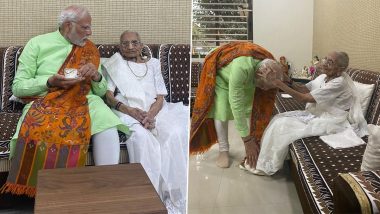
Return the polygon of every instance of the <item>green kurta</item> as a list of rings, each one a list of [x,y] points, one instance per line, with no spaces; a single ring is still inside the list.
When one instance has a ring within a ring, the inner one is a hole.
[[[215,100],[208,117],[223,121],[234,120],[236,128],[242,137],[246,137],[249,133],[249,129],[247,120],[250,116],[252,109],[253,98],[255,89],[255,75],[256,71],[259,66],[260,61],[251,57],[242,56],[235,59],[226,66],[217,71],[215,93]]]
[[[54,32],[38,36],[31,39],[26,45],[19,59],[19,65],[13,82],[12,89],[13,94],[17,97],[32,96],[44,96],[48,91],[46,84],[49,77],[57,73],[59,69],[71,51],[73,46],[73,45],[62,36],[58,30]],[[91,134],[95,134],[115,126],[122,131],[128,133],[128,129],[109,108],[100,97],[105,95],[107,88],[107,84],[104,77],[100,82],[92,82],[92,87],[87,97],[89,105],[89,110],[91,121]],[[10,158],[13,156],[16,142],[18,137],[20,126],[24,118],[32,103],[29,103],[24,107],[22,115],[18,123],[15,135],[13,137],[10,144],[11,150]]]

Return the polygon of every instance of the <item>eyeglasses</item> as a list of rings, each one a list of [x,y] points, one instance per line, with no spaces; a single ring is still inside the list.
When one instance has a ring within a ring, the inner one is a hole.
[[[137,40],[134,40],[130,41],[124,41],[120,43],[122,47],[127,48],[125,47],[129,47],[130,43],[133,47],[137,47],[141,42]]]
[[[83,29],[81,30],[87,31],[91,31],[91,25],[87,25],[87,26],[79,24],[79,23],[75,21],[70,21],[78,25]]]
[[[329,59],[326,57],[322,59],[322,63],[328,66],[328,67],[332,67],[335,63],[332,59]]]

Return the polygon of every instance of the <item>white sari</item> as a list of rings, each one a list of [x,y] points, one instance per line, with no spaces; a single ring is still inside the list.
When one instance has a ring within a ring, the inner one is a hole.
[[[322,74],[314,80],[306,84],[311,94],[317,103],[307,103],[305,111],[294,111],[282,113],[275,116],[270,122],[263,135],[261,142],[261,147],[257,164],[256,169],[262,171],[268,175],[271,175],[281,169],[284,161],[288,153],[288,146],[294,141],[301,138],[313,136],[320,136],[341,133],[354,132],[359,136],[361,137],[367,134],[366,123],[360,106],[359,99],[351,79],[347,74],[343,73],[340,77],[334,79],[326,83],[325,81],[326,75]],[[343,133],[340,137],[345,137]]]
[[[188,129],[189,113],[189,109],[181,103],[167,103],[165,100],[162,108],[156,117],[155,129],[151,131],[145,128],[134,118],[117,110],[113,110],[121,119],[133,132],[127,142],[130,163],[141,163],[158,193],[168,209],[169,213],[185,213],[187,180]],[[126,105],[148,111],[158,95],[166,95],[167,93],[161,71],[160,61],[152,57],[147,63],[140,63],[128,62],[129,66],[118,52],[103,64],[107,72],[108,90],[115,91],[116,86],[120,92],[114,97]]]

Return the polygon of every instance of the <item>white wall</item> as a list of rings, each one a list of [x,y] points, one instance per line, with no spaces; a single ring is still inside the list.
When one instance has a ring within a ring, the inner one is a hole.
[[[292,65],[292,70],[295,69],[299,70],[305,65],[309,65],[312,58],[313,26],[313,14],[314,0],[253,0],[253,39],[254,43],[261,45],[272,53],[277,60],[281,56],[285,56]]]

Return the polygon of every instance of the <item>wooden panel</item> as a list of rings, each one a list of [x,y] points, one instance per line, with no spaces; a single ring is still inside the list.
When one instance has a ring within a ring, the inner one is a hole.
[[[163,204],[141,165],[142,164],[121,164],[123,165],[100,166],[77,168],[41,170],[38,174],[38,179],[35,209],[35,213],[167,213],[166,209]]]

